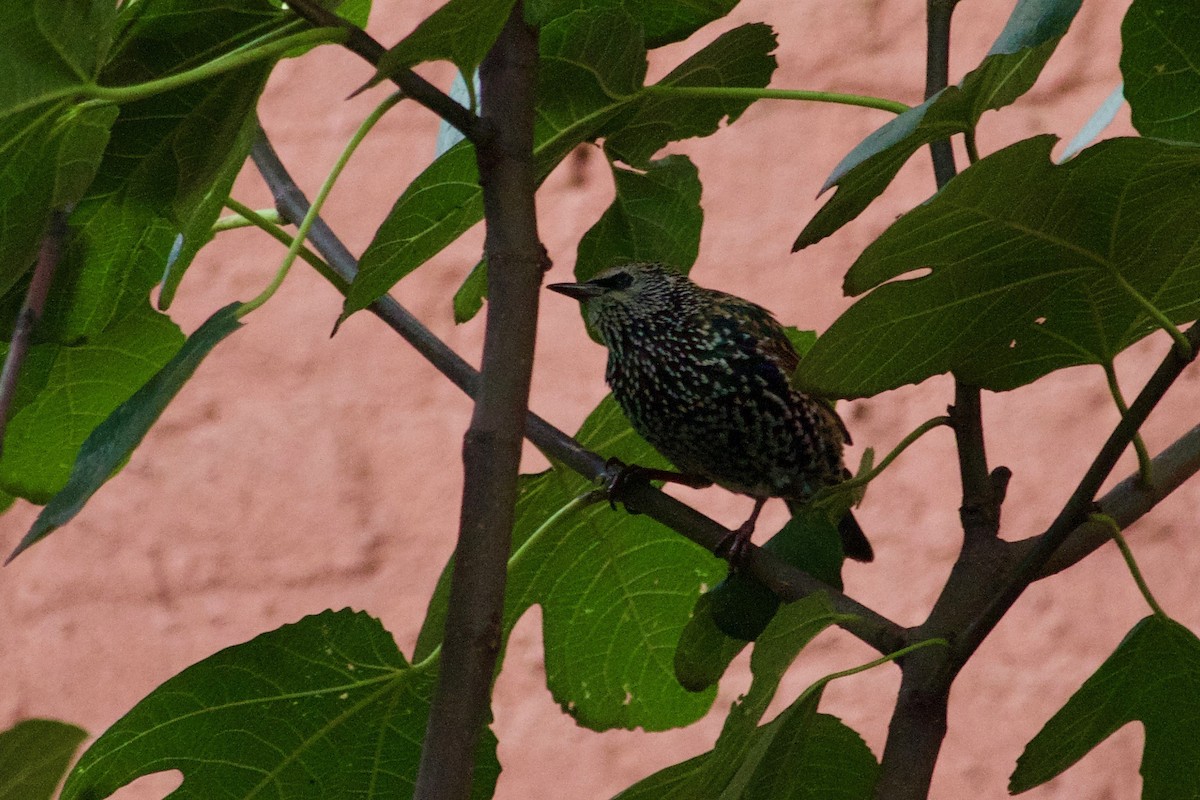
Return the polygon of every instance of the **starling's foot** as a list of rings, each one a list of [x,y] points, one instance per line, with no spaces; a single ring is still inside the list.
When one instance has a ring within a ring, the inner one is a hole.
[[[606,463],[605,469],[606,473],[605,482],[610,504],[614,509],[618,499],[623,503],[629,513],[636,514],[640,512],[630,507],[626,499],[620,497],[627,482],[632,479],[651,481],[657,480],[677,483],[694,488],[706,488],[714,484],[712,480],[699,476],[636,465],[626,464],[615,457],[610,457]]]
[[[766,501],[765,497],[755,498],[755,505],[750,517],[738,528],[723,537],[714,550],[714,554],[725,559],[729,562],[731,572],[737,572],[744,565],[751,543],[751,538],[756,525],[757,519]]]
[[[744,566],[752,543],[751,539],[754,527],[752,519],[735,530],[730,532],[721,540],[713,551],[716,556],[727,560],[733,573],[739,572]]]
[[[611,509],[616,510],[616,497],[621,494],[624,486],[637,468],[634,464],[629,466],[616,457],[610,457],[605,464],[605,475],[603,479],[603,484],[608,496]],[[632,514],[638,513],[626,504],[626,510]]]

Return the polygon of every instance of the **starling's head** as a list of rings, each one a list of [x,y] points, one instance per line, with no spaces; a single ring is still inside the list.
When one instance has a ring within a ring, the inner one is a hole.
[[[678,312],[680,307],[697,288],[687,277],[660,264],[642,263],[631,263],[608,268],[586,282],[550,284],[547,288],[583,302],[588,325],[607,337],[604,331],[633,322]]]

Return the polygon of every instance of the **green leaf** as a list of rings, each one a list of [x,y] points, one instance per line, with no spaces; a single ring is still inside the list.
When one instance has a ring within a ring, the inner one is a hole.
[[[487,266],[486,259],[481,259],[471,271],[468,276],[455,294],[453,300],[454,319],[456,324],[461,324],[470,320],[481,310],[487,291]]]
[[[1100,667],[1027,745],[1010,780],[1009,792],[1018,794],[1057,777],[1119,728],[1134,720],[1144,723],[1145,743],[1141,768],[1143,800],[1176,800],[1200,796],[1200,642],[1194,634],[1170,619],[1151,616],[1140,621]]]
[[[575,12],[546,26],[539,35],[540,61],[535,150],[539,182],[579,143],[595,136],[601,124],[637,94],[646,66],[640,32],[628,17],[610,12],[596,13]],[[342,320],[369,304],[483,218],[483,207],[474,147],[464,140],[445,152],[405,189],[363,254],[343,307]],[[465,296],[459,306],[466,310],[480,295]]]
[[[474,147],[464,139],[435,161],[407,187],[382,224],[360,259],[359,269],[346,295],[342,319],[363,308],[385,293],[397,282],[482,219],[482,200]]]
[[[707,551],[644,516],[634,516],[603,503],[562,515],[556,513],[594,485],[560,465],[542,474],[522,477],[517,506],[504,626],[505,635],[532,604],[541,605],[547,681],[554,698],[581,725],[597,730],[641,727],[652,731],[689,724],[704,714],[713,702],[714,690],[691,694],[674,677],[674,653],[679,636],[703,584],[715,580],[726,568]],[[590,415],[577,437],[585,447],[629,463],[665,468],[669,465],[635,434],[610,396]],[[448,576],[443,574],[418,640],[417,658],[433,650],[443,630]]]
[[[1031,88],[1079,9],[1082,0],[1019,0],[1006,26],[979,67],[967,74],[958,86],[950,86],[871,133],[838,164],[820,191],[838,186],[834,196],[822,207],[797,238],[792,250],[798,250],[822,240],[859,215],[889,184],[904,163],[922,146],[973,129],[984,112],[1008,106]]]
[[[74,517],[87,501],[128,458],[163,411],[215,345],[241,326],[236,315],[241,304],[234,303],[217,312],[195,331],[165,366],[130,397],[113,410],[104,421],[94,428],[80,449],[65,485],[42,510],[31,529],[15,549],[9,560]],[[33,430],[51,426],[51,420],[38,420]],[[95,371],[83,367],[79,372],[88,375]],[[68,392],[70,382],[62,381]]]
[[[680,684],[690,691],[699,692],[717,684],[733,660],[750,643],[745,639],[733,638],[716,625],[713,615],[713,591],[708,591],[698,597],[691,616],[683,630],[675,652],[674,667],[676,677]],[[763,587],[763,591],[776,600],[772,613],[778,606],[778,598]],[[761,585],[750,581],[755,586]]]
[[[69,255],[67,268],[88,276],[80,291],[72,294],[46,324],[62,327],[62,337],[84,335],[131,303],[143,303],[151,288],[161,279],[178,236],[184,239],[165,281],[159,305],[166,308],[195,253],[211,238],[211,228],[248,153],[255,124],[253,113],[274,63],[261,62],[176,90],[123,105],[95,185],[76,214],[77,245]],[[148,4],[125,4],[118,15],[125,27],[99,82],[112,86],[136,84],[197,66],[287,25],[295,18],[266,0],[231,3],[226,0],[161,0]]]
[[[0,800],[51,800],[79,746],[87,736],[87,732],[76,726],[52,720],[33,719],[21,722],[0,734]]]
[[[770,743],[742,795],[747,800],[773,800],[783,797],[814,800],[871,800],[879,768],[870,750],[858,734],[834,716],[816,713],[818,694],[787,709],[772,727]]]
[[[690,693],[674,677],[674,649],[702,585],[724,572],[724,565],[707,551],[648,518],[598,504],[545,525],[551,514],[592,485],[560,466],[522,494],[521,517],[523,533],[535,525],[543,529],[525,541],[510,569],[511,602],[506,617],[514,623],[518,615],[535,602],[542,607],[547,683],[555,700],[583,726],[599,730],[617,728],[659,730],[688,724],[706,713],[715,692]],[[610,397],[590,417],[580,433],[580,442],[602,454],[649,467],[667,464],[635,433]]]
[[[77,201],[90,182],[102,153],[116,109],[95,107],[81,109],[73,105],[75,95],[85,89],[95,75],[113,37],[115,5],[107,0],[39,0],[7,8],[0,24],[0,63],[5,64],[5,79],[0,84],[0,207],[5,211],[0,226],[0,295],[9,290],[31,266],[51,211]]]
[[[5,211],[0,225],[0,294],[7,292],[26,274],[34,261],[52,210],[66,207],[79,199],[91,183],[101,159],[117,110],[111,107],[74,108],[64,101],[45,109],[29,110],[0,119],[0,202]]]
[[[606,131],[605,149],[611,157],[637,167],[645,167],[652,156],[669,142],[710,135],[717,130],[722,120],[732,123],[744,112],[753,100],[723,97],[672,94],[669,89],[679,87],[704,87],[717,88],[740,87],[762,88],[769,83],[778,61],[771,54],[777,46],[775,34],[767,24],[754,23],[740,26],[724,34],[682,63],[654,86],[644,91],[638,103]]]
[[[166,310],[170,305],[186,270],[202,247],[214,239],[213,225],[223,210],[237,176],[242,169],[259,129],[258,121],[252,112],[262,84],[256,84],[254,77],[240,74],[223,89],[215,88],[180,130],[177,138],[184,147],[200,149],[205,116],[211,116],[209,136],[221,142],[219,149],[211,152],[219,156],[210,163],[196,167],[193,173],[207,176],[204,181],[193,184],[186,193],[181,193],[172,205],[171,219],[179,230],[177,240],[181,246],[172,259],[169,255],[157,304],[159,309]],[[240,121],[236,113],[225,116],[222,110],[234,110],[240,108],[245,112]],[[264,80],[269,70],[264,66],[261,76]]]
[[[184,339],[175,323],[147,309],[131,314],[90,339],[75,344],[41,343],[32,345],[22,373],[0,460],[0,484],[7,492],[43,503],[65,487],[80,448],[91,433],[174,355]]]
[[[651,776],[617,796],[622,800],[704,800],[735,797],[844,798],[868,798],[875,779],[876,762],[859,736],[832,717],[815,713],[821,690],[809,692],[768,725],[758,726],[778,689],[781,680],[799,652],[821,631],[843,618],[834,613],[825,595],[816,594],[784,606],[755,644],[751,660],[753,679],[749,691],[733,704],[713,750]]]
[[[838,589],[842,588],[841,572],[843,555],[837,530],[825,512],[811,509],[800,509],[779,532],[763,544],[763,550]],[[731,573],[711,590],[710,613],[716,626],[729,637],[752,642],[762,633],[780,606],[780,599],[768,589],[752,579],[737,573]]]
[[[693,265],[698,254],[703,213],[700,205],[701,187],[697,170],[686,155],[673,155],[649,164],[644,173],[613,167],[616,195],[608,209],[580,241],[575,272],[578,280],[585,280],[609,266],[636,261],[661,262],[686,271]]]
[[[1157,329],[1145,307],[1122,282],[1178,325],[1200,316],[1200,257],[1193,245],[1200,237],[1195,188],[1200,182],[1200,148],[1137,138],[1105,140],[1064,165],[1053,165],[1049,157],[1055,138],[1041,135],[986,157],[954,179],[933,200],[902,217],[863,253],[847,275],[846,292],[855,294],[877,287],[840,317],[802,360],[796,378],[799,385],[829,397],[864,397],[951,370],[966,382],[995,390],[1011,389],[1073,364],[1107,364],[1122,350]],[[903,278],[908,272],[928,268],[929,275]]]
[[[481,62],[498,36],[511,11],[515,0],[451,0],[422,21],[415,30],[386,52],[377,65],[376,82],[396,71],[429,61],[447,60],[455,64],[464,75],[471,75]]]
[[[178,799],[266,796],[302,800],[332,798],[390,798],[411,796],[437,673],[425,666],[410,666],[379,622],[366,614],[345,609],[311,616],[215,654],[166,681],[109,729],[86,752],[68,778],[62,800],[100,800],[142,775],[176,768],[184,774],[184,784],[171,795]],[[479,745],[472,797],[481,800],[491,796],[499,769],[495,737],[487,732]]]
[[[107,0],[34,0],[30,2],[10,4],[0,21],[0,57],[5,66],[5,80],[0,83],[0,118],[19,111],[40,106],[44,108],[68,97],[93,79],[108,48],[114,29],[115,5]]]
[[[360,27],[365,28],[367,25],[372,5],[371,0],[346,0],[343,2],[338,3],[335,9],[338,15],[347,20]]]
[[[549,163],[545,154],[557,153],[563,156],[577,144],[598,135],[607,121],[637,98],[642,90],[647,68],[646,48],[641,27],[627,14],[614,10],[593,9],[572,13],[549,24],[541,32],[539,42],[539,80],[535,127],[535,149],[546,152],[539,157],[540,168]]]
[[[526,18],[530,23],[543,27],[555,20],[581,9],[615,9],[626,13],[643,28],[648,47],[656,47],[685,39],[708,23],[725,16],[737,5],[738,0],[529,0],[526,4]]]
[[[1133,126],[1143,135],[1180,141],[1200,142],[1200,8],[1189,0],[1133,0],[1122,23],[1122,52],[1120,64],[1125,84],[1125,96],[1131,105]]]

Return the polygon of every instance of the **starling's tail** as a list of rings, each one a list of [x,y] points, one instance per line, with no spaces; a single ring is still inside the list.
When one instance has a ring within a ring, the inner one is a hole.
[[[863,562],[873,561],[874,557],[873,549],[864,532],[851,512],[848,511],[838,524],[838,531],[840,535],[843,552],[846,557]],[[794,514],[806,507],[801,501],[787,500],[788,508]]]
[[[847,512],[840,522],[838,528],[841,539],[844,554],[851,559],[869,563],[874,557],[873,549],[864,532],[851,512]]]

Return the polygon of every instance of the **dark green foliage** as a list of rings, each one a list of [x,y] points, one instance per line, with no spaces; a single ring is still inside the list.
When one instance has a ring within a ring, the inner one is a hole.
[[[79,746],[88,735],[85,731],[73,725],[51,720],[33,719],[21,722],[0,734],[0,800],[51,800]]]
[[[889,185],[903,164],[923,145],[973,130],[984,112],[1011,104],[1030,89],[1078,11],[1082,0],[1019,0],[1007,25],[979,67],[968,73],[958,85],[950,86],[878,129],[855,147],[832,172],[821,191],[837,186],[836,193],[800,233],[792,248],[796,251],[822,240],[856,217]]]
[[[760,308],[726,295],[686,294],[657,317],[701,310],[675,329],[603,330],[614,355],[610,377],[635,426],[606,398],[580,429],[578,442],[600,454],[651,467],[670,467],[634,427],[680,465],[744,492],[801,499],[842,477],[840,429],[828,407],[806,393],[863,397],[946,372],[986,388],[1007,391],[1074,364],[1109,366],[1124,348],[1160,328],[1187,324],[1200,315],[1196,198],[1200,196],[1200,15],[1190,0],[1134,0],[1123,24],[1122,68],[1135,125],[1146,138],[1103,141],[1063,165],[1051,162],[1052,137],[1036,136],[980,159],[868,247],[847,271],[846,290],[861,297],[822,337],[788,383],[812,336],[782,331]],[[17,551],[66,523],[123,464],[202,359],[239,325],[237,303],[220,310],[188,339],[147,301],[156,284],[165,309],[197,251],[207,242],[256,132],[254,109],[280,52],[300,56],[321,34],[220,73],[204,71],[232,53],[246,54],[305,28],[278,0],[33,0],[12,5],[0,23],[0,146],[0,332],[10,335],[50,213],[71,206],[71,235],[14,396],[0,467],[0,508],[19,496],[48,504]],[[823,580],[831,590],[788,604],[715,558],[663,525],[600,501],[598,487],[559,464],[520,479],[501,642],[531,606],[541,607],[548,696],[585,727],[658,730],[692,723],[709,711],[727,665],[749,645],[753,684],[733,703],[713,750],[646,778],[620,796],[653,800],[780,798],[866,800],[880,769],[859,736],[820,708],[820,681],[763,725],[768,706],[799,651],[831,624],[860,633],[881,621],[834,612],[859,606],[839,595],[842,552],[825,506],[800,513],[763,549]],[[410,796],[439,660],[449,569],[434,594],[411,663],[374,618],[347,610],[312,616],[213,655],[165,682],[98,739],[69,777],[64,799],[99,800],[143,774],[178,768],[185,782],[171,797],[401,797]],[[576,275],[586,282],[616,263],[660,260],[685,272],[699,257],[702,164],[669,148],[737,121],[756,96],[723,90],[765,88],[775,72],[776,33],[763,23],[742,24],[718,35],[700,29],[737,5],[734,0],[524,0],[526,21],[540,28],[534,159],[539,182],[581,145],[611,165],[617,195],[599,220],[581,220]],[[1144,799],[1197,796],[1198,640],[1173,621],[1144,619],[1029,746],[1012,777],[1015,792],[1055,778],[1121,725],[1145,723]],[[883,192],[906,161],[928,143],[965,135],[1030,89],[1077,14],[1081,0],[1020,0],[987,56],[959,82],[886,124],[851,150],[825,184],[836,191],[795,242],[800,248],[835,233]],[[345,315],[363,308],[483,219],[475,148],[464,141],[438,156],[399,196],[367,250],[345,298]],[[483,60],[514,2],[450,0],[388,52],[383,71],[445,58],[468,74]],[[0,733],[0,800],[49,797],[83,733],[68,726],[38,721]],[[453,299],[457,321],[480,310],[488,285],[482,260]],[[472,797],[492,796],[499,771],[494,736],[484,733]],[[667,76],[648,86],[647,61],[653,49],[694,36]],[[353,0],[337,10],[361,25],[370,3]],[[147,91],[197,69],[204,79]],[[693,403],[695,387],[706,377],[716,392]],[[671,369],[636,375],[646,360]],[[778,291],[808,291],[801,276]],[[727,157],[745,158],[734,136]],[[770,164],[754,180],[775,180]]]
[[[1200,39],[1195,33],[1200,29],[1200,6],[1189,0],[1134,0],[1122,24],[1123,49],[1121,59],[1125,95],[1132,109],[1132,122],[1142,135],[1180,141],[1200,142]]]
[[[88,500],[128,458],[177,393],[216,344],[240,327],[237,316],[240,304],[234,303],[217,312],[190,336],[174,356],[140,388],[101,422],[84,441],[64,487],[50,500],[26,535],[9,558],[9,560],[74,517]]]
[[[1011,777],[1010,792],[1023,792],[1057,777],[1119,728],[1136,720],[1145,725],[1145,748],[1142,764],[1143,800],[1175,800],[1200,796],[1200,639],[1181,625],[1165,617],[1151,616],[1140,621],[1100,667],[1027,745]]]
[[[870,797],[879,765],[859,736],[834,717],[816,713],[822,687],[812,687],[769,724],[759,725],[786,671],[801,650],[821,631],[840,620],[819,593],[785,606],[756,641],[751,658],[752,683],[748,692],[733,704],[713,750],[654,774],[618,795],[619,800],[705,800],[732,797],[790,797],[818,799],[865,800]]]
[[[934,199],[906,214],[863,252],[847,274],[846,287],[851,294],[872,290],[834,323],[803,361],[797,376],[799,384],[826,396],[863,397],[950,371],[976,385],[998,390],[1013,389],[1061,368],[1083,364],[1108,365],[1119,352],[1156,329],[1148,305],[1179,325],[1200,314],[1200,259],[1193,247],[1200,230],[1195,197],[1200,186],[1200,147],[1133,138],[1102,141],[1061,166],[1049,160],[1055,137],[1043,136],[1022,141],[982,160],[950,182]],[[904,277],[920,268],[932,270],[927,276]]]
[[[178,768],[184,775],[183,785],[171,795],[174,800],[264,796],[303,800],[356,797],[378,799],[411,796],[437,668],[433,664],[410,665],[378,621],[364,613],[345,610],[311,616],[221,651],[179,673],[150,694],[92,744],[68,778],[61,800],[101,800],[141,775]],[[493,735],[481,739],[472,799],[490,798],[499,771]]]
[[[616,186],[616,196],[612,204],[580,240],[575,272],[578,279],[585,280],[603,269],[622,263],[641,261],[669,263],[686,272],[696,260],[703,214],[700,204],[701,187],[697,169],[686,156],[676,155],[650,163],[643,173],[615,167],[613,173]]]

